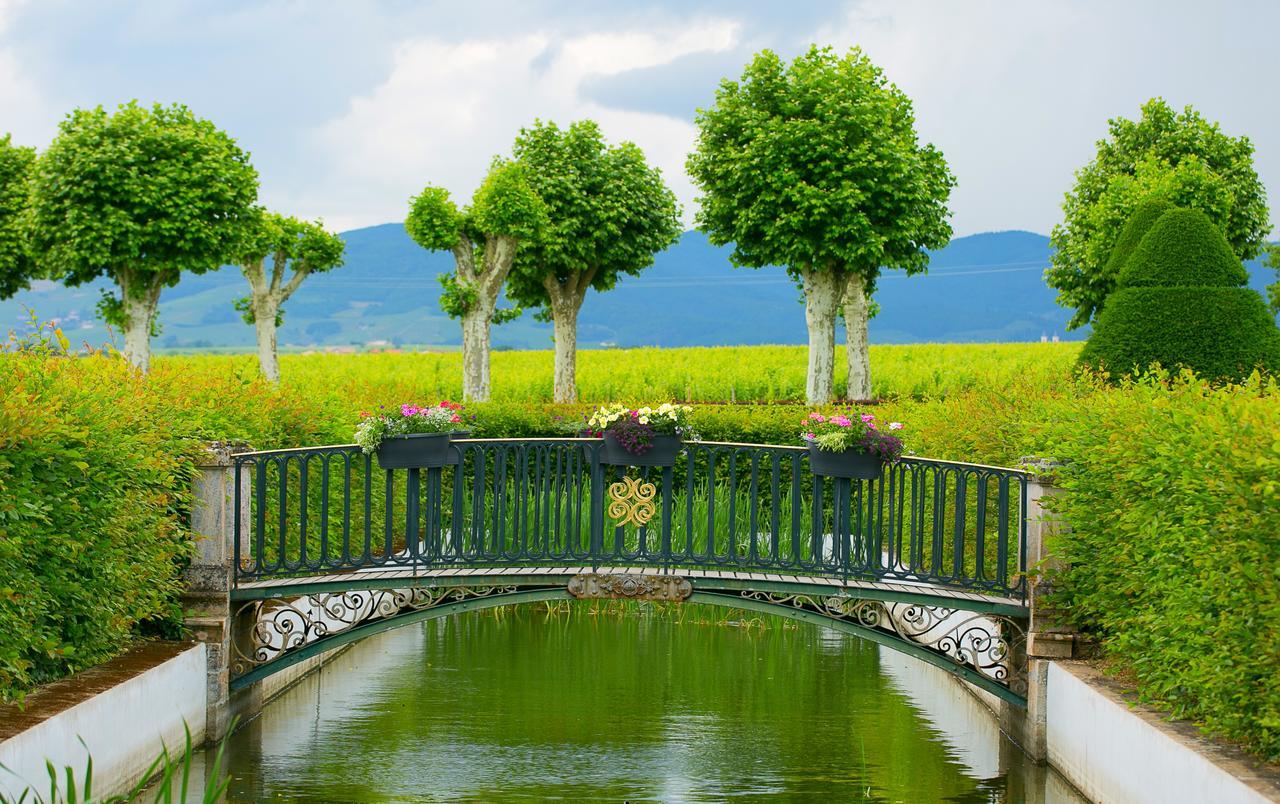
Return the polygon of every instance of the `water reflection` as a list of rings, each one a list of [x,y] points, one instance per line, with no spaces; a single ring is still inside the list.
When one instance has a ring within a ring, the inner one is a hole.
[[[1028,764],[998,734],[986,713],[941,672],[862,641],[821,629],[773,622],[765,628],[718,623],[724,611],[690,606],[622,615],[597,613],[601,606],[583,603],[555,613],[529,607],[443,619],[368,639],[276,700],[230,742],[231,800],[360,801],[602,800],[606,801],[837,800],[898,801],[1080,801],[1060,779]]]

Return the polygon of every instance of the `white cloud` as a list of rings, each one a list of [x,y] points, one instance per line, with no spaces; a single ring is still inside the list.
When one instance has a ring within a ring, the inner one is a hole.
[[[1119,3],[1088,0],[1066,3],[1049,0],[973,0],[959,4],[919,0],[866,0],[850,7],[842,18],[813,38],[842,48],[858,44],[914,101],[920,135],[943,150],[959,181],[951,199],[957,235],[992,229],[1024,228],[1046,233],[1060,218],[1061,197],[1073,182],[1073,172],[1094,156],[1094,142],[1106,135],[1106,121],[1115,116],[1134,117],[1143,101],[1160,94],[1177,107],[1190,103],[1233,135],[1248,134],[1258,147],[1257,166],[1264,182],[1280,180],[1280,134],[1260,98],[1269,96],[1268,73],[1257,68],[1258,50],[1224,45],[1258,24],[1263,7],[1221,6],[1208,15],[1200,3],[1177,0]]]
[[[22,0],[0,0],[0,109],[5,117],[0,123],[0,136],[10,132],[17,144],[44,147],[54,132],[53,117],[44,97],[35,83],[28,75],[11,43],[5,38],[17,12],[23,4]]]
[[[517,130],[538,118],[566,123],[586,117],[597,120],[610,140],[634,140],[661,170],[686,207],[693,193],[682,167],[695,132],[688,122],[657,114],[606,108],[582,98],[578,90],[585,78],[664,64],[691,53],[722,50],[734,46],[739,28],[733,21],[712,19],[655,31],[598,32],[562,39],[550,33],[536,32],[502,38],[453,42],[430,38],[412,38],[398,44],[389,76],[371,91],[351,100],[343,114],[319,127],[309,140],[317,165],[325,166],[301,193],[279,205],[313,216],[323,215],[330,224],[339,228],[403,219],[408,198],[427,184],[444,185],[464,204],[494,155],[508,153]]]

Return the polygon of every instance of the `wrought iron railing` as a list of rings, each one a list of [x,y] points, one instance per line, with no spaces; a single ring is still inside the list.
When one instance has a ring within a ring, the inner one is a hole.
[[[909,457],[890,465],[878,481],[853,481],[812,475],[804,448],[710,442],[688,442],[673,468],[628,468],[602,464],[599,439],[462,439],[452,442],[452,464],[437,469],[384,470],[354,445],[246,453],[235,456],[235,553],[237,582],[385,568],[434,569],[447,567],[648,566],[665,569],[692,568],[921,583],[1022,598],[1025,592],[1026,475],[1018,470]]]

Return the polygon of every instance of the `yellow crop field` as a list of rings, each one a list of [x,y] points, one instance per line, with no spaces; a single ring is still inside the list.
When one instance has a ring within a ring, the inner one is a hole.
[[[740,346],[657,349],[583,350],[578,355],[578,378],[582,402],[678,400],[692,402],[803,402],[807,349],[802,346]],[[1070,376],[1080,343],[1020,343],[1016,344],[941,344],[881,345],[871,347],[873,394],[878,398],[939,399],[961,391],[1005,389],[1013,383],[1052,387]],[[282,355],[281,360],[284,386],[304,393],[311,388],[325,398],[340,392],[353,400],[428,400],[461,396],[461,355],[456,352]],[[493,400],[540,402],[551,400],[553,364],[551,351],[507,351],[492,354]],[[254,355],[195,355],[159,357],[156,362],[170,369],[254,376],[258,369]],[[842,394],[846,383],[842,351],[837,362],[836,390]]]

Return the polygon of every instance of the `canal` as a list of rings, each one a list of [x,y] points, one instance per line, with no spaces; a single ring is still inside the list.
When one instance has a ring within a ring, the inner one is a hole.
[[[272,702],[228,741],[231,801],[689,801],[1082,802],[1061,776],[1029,762],[998,733],[987,713],[940,670],[852,637],[772,618],[749,618],[688,604],[666,608],[604,601],[512,608],[442,619],[400,629],[361,642]]]

